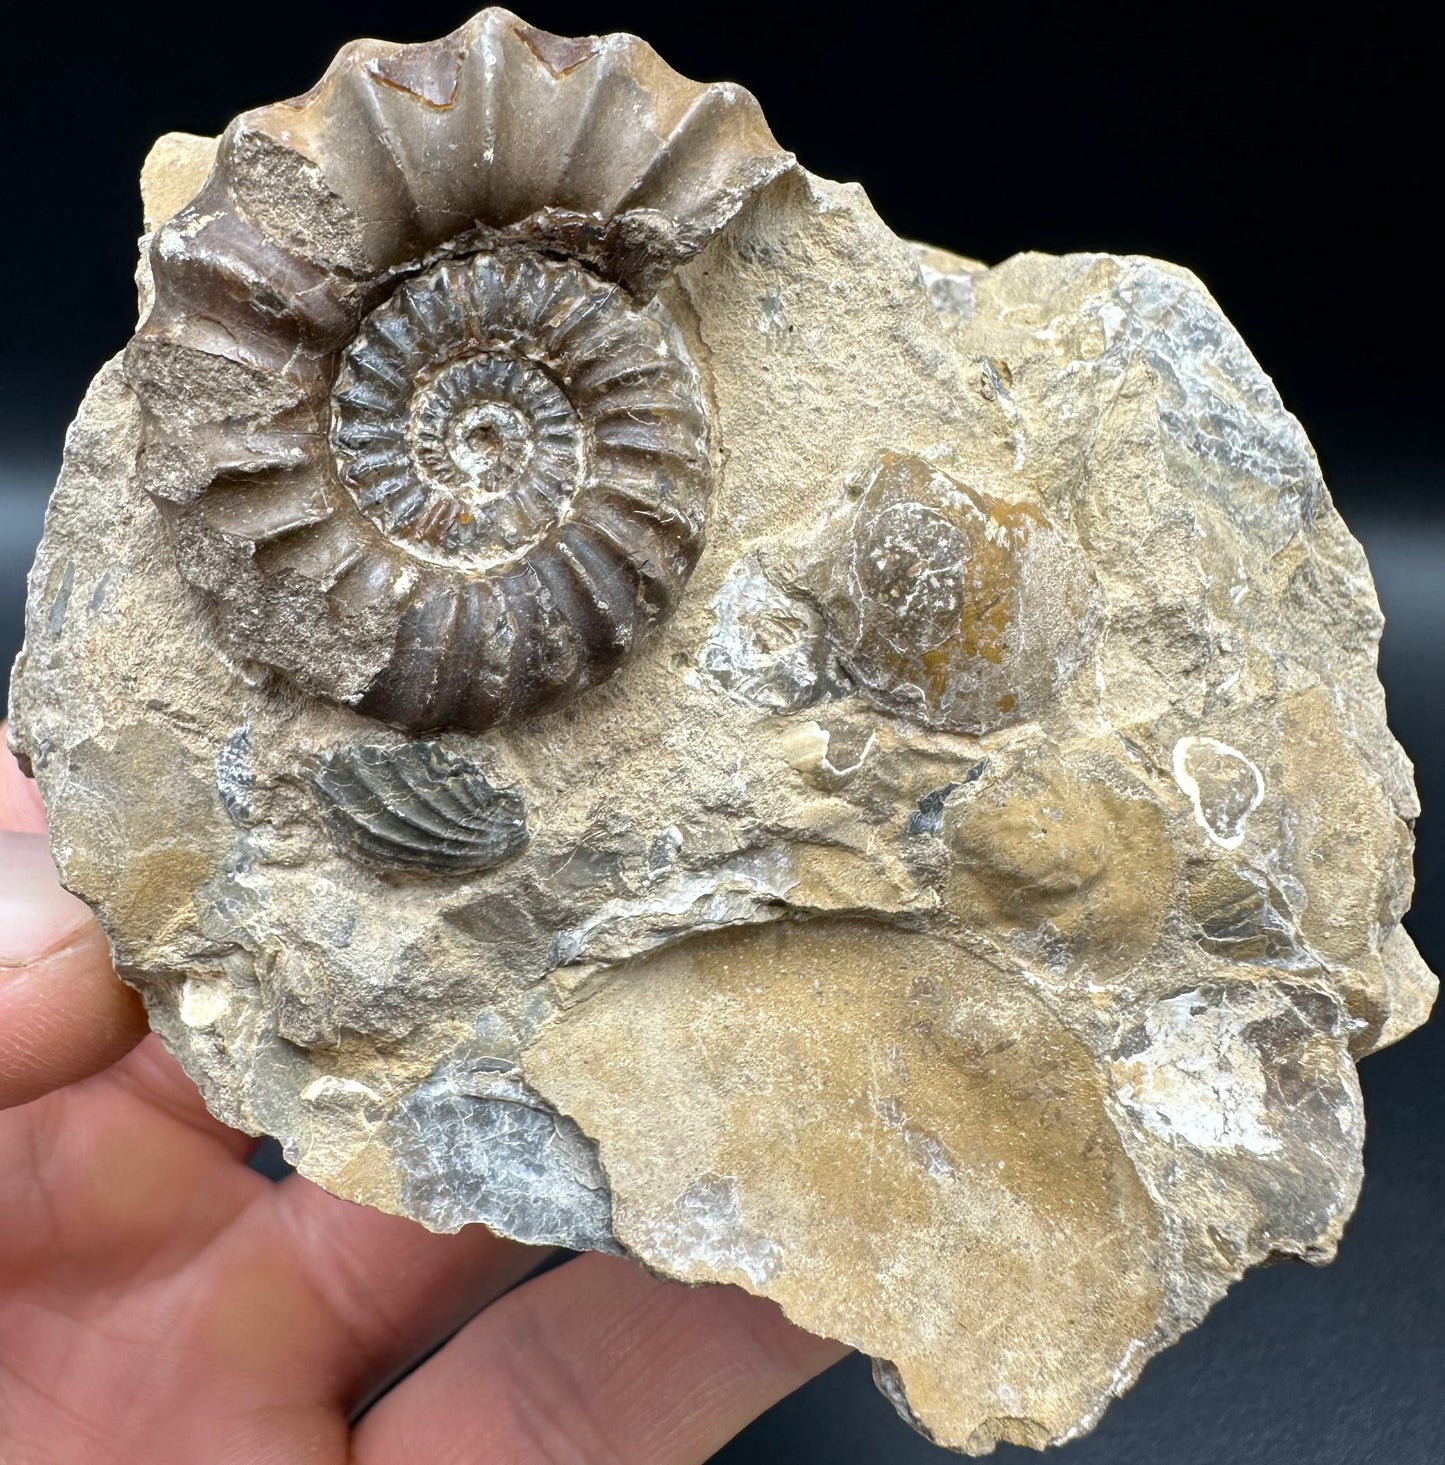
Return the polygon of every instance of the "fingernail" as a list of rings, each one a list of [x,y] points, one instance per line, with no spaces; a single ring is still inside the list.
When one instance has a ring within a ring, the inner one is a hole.
[[[91,919],[88,907],[62,887],[44,835],[0,831],[0,967],[23,965],[55,949]]]

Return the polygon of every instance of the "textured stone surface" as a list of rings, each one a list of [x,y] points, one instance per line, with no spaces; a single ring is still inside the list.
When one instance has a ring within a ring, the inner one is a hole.
[[[552,711],[418,738],[332,699],[404,643],[384,608],[351,625],[299,548],[280,565],[240,510],[186,471],[216,459],[215,402],[232,400],[243,491],[282,469],[249,463],[280,390],[249,355],[154,293],[196,191],[263,189],[273,279],[244,286],[237,309],[286,310],[284,259],[343,260],[358,322],[388,288],[381,253],[417,248],[417,267],[482,244],[411,241],[344,130],[394,124],[394,158],[467,116],[470,45],[502,57],[503,100],[575,113],[592,97],[644,97],[675,132],[688,86],[633,41],[559,42],[490,11],[448,47],[357,46],[303,106],[249,114],[223,147],[230,182],[211,172],[215,143],[170,134],[147,164],[142,349],[103,368],[75,422],[31,583],[26,649],[13,684],[14,745],[40,780],[65,880],[98,910],[126,975],[217,1115],[281,1138],[302,1172],[337,1193],[448,1229],[480,1221],[523,1239],[626,1252],[669,1276],[740,1284],[875,1357],[880,1387],[940,1443],[971,1452],[1076,1435],[1249,1266],[1279,1254],[1328,1260],[1356,1198],[1364,1126],[1352,1061],[1423,1021],[1435,984],[1398,922],[1408,903],[1414,790],[1374,673],[1380,619],[1363,554],[1333,511],[1305,436],[1204,288],[1183,270],[1137,257],[1023,255],[993,269],[894,237],[858,189],[817,180],[779,153],[734,91],[709,142],[751,171],[695,170],[703,191],[641,223],[480,216],[489,249],[567,251],[635,295],[705,392],[713,485],[701,551],[679,596],[599,683]],[[278,605],[341,659],[310,677],[279,652]],[[526,197],[569,207],[573,164],[534,156]],[[340,344],[307,347],[308,383],[340,368]],[[170,373],[212,372],[203,392],[157,394]],[[609,167],[605,127],[577,170]],[[372,88],[381,109],[349,113],[337,102]],[[454,461],[475,468],[491,448],[477,438]],[[420,202],[443,186],[410,174]]]

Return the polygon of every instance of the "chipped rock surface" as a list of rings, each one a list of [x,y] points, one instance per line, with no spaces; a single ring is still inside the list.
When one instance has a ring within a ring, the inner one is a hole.
[[[1306,437],[1205,289],[1186,271],[1139,257],[1022,255],[991,269],[893,236],[858,189],[814,178],[775,146],[745,92],[687,84],[631,38],[564,42],[491,10],[434,47],[357,43],[307,98],[244,116],[220,143],[170,134],[147,162],[141,332],[96,378],[72,430],[30,586],[26,647],[13,682],[13,742],[42,788],[65,881],[96,909],[155,1026],[225,1122],[280,1137],[300,1171],[337,1194],[448,1229],[479,1221],[520,1239],[623,1253],[684,1281],[737,1283],[874,1357],[880,1388],[931,1439],[969,1453],[1075,1437],[1248,1267],[1277,1255],[1329,1260],[1360,1188],[1363,1123],[1354,1061],[1423,1021],[1436,986],[1404,932],[1416,798],[1374,671],[1381,621],[1364,556],[1332,508]],[[555,160],[517,145],[510,115],[591,116],[588,138]],[[500,324],[464,338],[435,293],[466,288],[472,320],[521,307],[552,355]],[[429,168],[449,128],[488,127],[465,167]],[[359,128],[389,129],[390,170],[370,166]],[[577,348],[567,308],[611,324]]]

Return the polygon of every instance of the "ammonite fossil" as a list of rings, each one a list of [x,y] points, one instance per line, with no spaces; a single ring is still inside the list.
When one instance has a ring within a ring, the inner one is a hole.
[[[920,457],[892,452],[873,463],[859,494],[811,544],[800,546],[792,577],[821,611],[839,658],[864,694],[881,706],[932,726],[979,733],[1035,717],[1052,704],[1086,659],[1097,621],[1093,584],[1083,557],[1038,505],[993,498],[953,479]]]
[[[708,409],[696,365],[657,288],[787,160],[744,91],[683,81],[631,36],[565,43],[492,9],[440,43],[398,51],[355,42],[307,97],[243,115],[226,132],[206,188],[157,234],[150,254],[155,303],[129,351],[129,374],[147,410],[146,449],[152,493],[171,513],[182,574],[213,597],[225,637],[238,656],[286,672],[308,691],[409,729],[481,728],[552,706],[608,677],[676,602],[700,550],[712,475]],[[350,121],[360,108],[370,114],[363,145]]]
[[[415,574],[389,663],[360,704],[363,710],[402,725],[483,727],[582,689],[610,673],[654,618],[672,607],[696,555],[710,483],[706,413],[691,363],[663,319],[635,309],[622,292],[579,267],[515,250],[446,260],[406,282],[368,317],[346,352],[332,397],[331,438],[337,475],[381,543],[348,513],[308,527],[311,545],[324,542],[333,604],[364,610],[378,576]]]

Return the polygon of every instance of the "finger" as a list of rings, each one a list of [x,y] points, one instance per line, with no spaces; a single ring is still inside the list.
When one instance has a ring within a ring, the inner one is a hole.
[[[170,1062],[153,1037],[102,1074],[42,1097],[27,1108],[0,1113],[0,1230],[0,1295],[17,1276],[49,1273],[105,1311],[102,1299],[164,1282],[181,1266],[208,1249],[248,1206],[265,1201],[272,1184],[237,1162],[232,1144],[250,1142],[215,1125],[223,1140],[196,1124],[174,1122],[141,1093],[132,1075],[140,1068],[163,1070]]]
[[[104,1069],[135,1045],[148,1029],[140,998],[114,975],[107,941],[85,905],[62,888],[43,834],[0,832],[0,1108],[19,1105]]]
[[[105,1102],[113,1107],[112,1094],[119,1092],[220,1147],[239,1160],[247,1160],[261,1142],[258,1137],[229,1127],[210,1113],[196,1087],[158,1037],[152,1034],[96,1080],[97,1086],[109,1091]]]
[[[387,1465],[399,1459],[424,1459],[432,1465],[691,1465],[699,1465],[763,1410],[844,1355],[843,1345],[810,1336],[788,1323],[775,1305],[730,1287],[689,1288],[656,1280],[631,1263],[594,1254],[577,1259],[518,1288],[479,1316],[433,1358],[379,1401],[356,1429],[354,1451],[356,1465]]]
[[[31,833],[43,833],[46,828],[45,814],[38,790],[34,782],[23,774],[9,748],[7,737],[8,725],[0,720],[0,829]]]
[[[547,1258],[551,1250],[504,1240],[478,1224],[447,1235],[430,1232],[417,1223],[336,1198],[297,1175],[284,1181],[275,1191],[273,1209],[297,1271],[335,1325],[341,1344],[334,1355],[338,1364],[331,1380],[332,1397],[346,1412],[353,1412]]]
[[[51,1051],[74,1058],[69,1075],[57,1066],[30,1097],[82,1079],[107,1067],[145,1035],[146,1025],[141,1000],[114,976],[108,946],[86,907],[61,887],[53,864],[33,843],[7,844],[5,832],[45,834],[45,814],[35,783],[21,772],[5,741],[6,723],[0,720],[0,1109],[27,1101],[6,1095],[7,1055],[35,1037],[37,1025],[60,1015],[88,1028],[84,1041],[77,1042],[74,1031],[55,1032],[47,1044]],[[256,1139],[225,1127],[210,1117],[193,1084],[158,1043],[149,1043],[130,1055],[112,1074],[117,1084],[161,1111],[216,1138],[242,1158],[254,1151]],[[70,993],[34,983],[26,996],[14,991],[7,1002],[4,983],[24,964],[35,976],[37,952],[44,961],[49,946],[60,964],[84,962],[83,991]],[[49,1014],[49,1006],[71,1003],[69,1014]],[[69,940],[77,950],[59,951]]]

